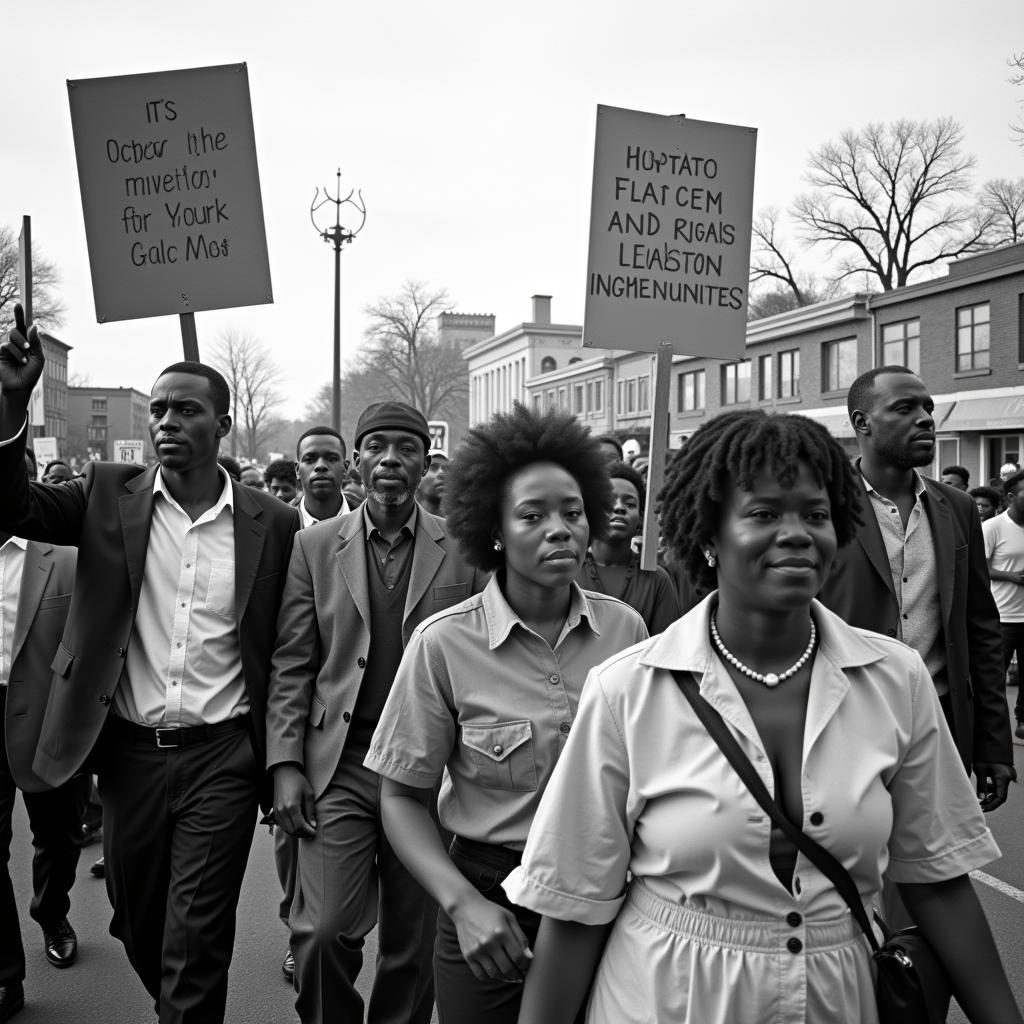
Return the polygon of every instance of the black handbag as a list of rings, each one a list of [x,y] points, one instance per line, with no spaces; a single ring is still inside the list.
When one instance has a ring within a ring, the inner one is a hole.
[[[885,940],[879,944],[851,875],[829,851],[792,824],[769,794],[756,770],[716,710],[701,697],[698,684],[691,673],[673,671],[676,683],[705,728],[761,807],[790,840],[832,883],[849,908],[868,941],[876,967],[876,999],[881,1024],[942,1024],[946,1021],[951,995],[950,986],[944,970],[932,947],[916,927],[891,932],[876,912],[875,916]]]

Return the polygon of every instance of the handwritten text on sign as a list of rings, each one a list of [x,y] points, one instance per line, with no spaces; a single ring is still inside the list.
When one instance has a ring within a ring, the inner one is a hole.
[[[97,314],[99,322],[269,302],[272,298],[247,73],[245,64],[69,82],[68,87]]]
[[[598,110],[584,339],[584,346],[655,351],[661,342],[671,342],[676,352],[693,355],[738,356],[744,349],[756,133],[753,129],[600,106]]]

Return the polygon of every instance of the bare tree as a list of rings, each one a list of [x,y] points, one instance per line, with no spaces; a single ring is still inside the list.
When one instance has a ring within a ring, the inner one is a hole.
[[[808,242],[825,244],[840,261],[833,285],[865,270],[887,291],[906,284],[914,273],[985,246],[992,219],[968,199],[975,159],[962,151],[963,131],[951,117],[933,121],[899,120],[888,125],[873,123],[860,130],[844,131],[837,142],[828,142],[811,154],[806,180],[813,190],[797,197],[792,210]]]
[[[33,275],[32,273],[33,320],[42,327],[52,328],[61,326],[66,308],[56,292],[60,282],[60,273],[55,263],[41,256],[34,244],[32,250]],[[17,236],[11,228],[0,226],[0,332],[5,333],[14,326],[14,305],[19,299],[18,259],[19,253]]]
[[[979,195],[979,205],[991,218],[991,244],[996,245],[1014,243],[1024,240],[1024,176],[1013,181],[1006,179],[995,179],[985,183]]]
[[[1024,51],[1013,53],[1007,60],[1007,64],[1011,69],[1009,80],[1010,84],[1019,87],[1024,87]],[[1011,133],[1020,146],[1024,147],[1024,109],[1016,121],[1010,124]],[[1017,102],[1024,108],[1024,99]]]
[[[750,282],[752,286],[762,282],[769,282],[772,286],[751,297],[748,307],[748,318],[756,319],[808,305],[822,299],[822,290],[813,276],[798,272],[795,265],[796,258],[788,242],[782,238],[780,228],[780,211],[775,207],[766,207],[753,220]]]
[[[445,290],[430,291],[422,282],[406,281],[398,295],[382,299],[364,310],[371,321],[365,332],[368,345],[362,367],[379,375],[392,385],[397,397],[419,409],[429,419],[442,417],[468,398],[468,373],[458,345],[439,341],[431,324],[438,314],[451,306]]]
[[[285,401],[281,392],[284,377],[264,345],[257,337],[228,328],[214,345],[210,362],[225,376],[231,390],[234,429],[231,434],[231,454],[237,458],[241,442],[242,455],[250,459],[257,459],[272,425],[274,411]]]

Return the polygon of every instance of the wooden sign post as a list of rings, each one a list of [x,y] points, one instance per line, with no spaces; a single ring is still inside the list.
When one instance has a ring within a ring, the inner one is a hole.
[[[616,108],[600,105],[597,118],[583,346],[656,352],[655,384],[651,426],[642,567],[651,570],[656,566],[658,534],[655,500],[662,487],[669,432],[669,404],[672,354],[739,358],[744,354],[756,129]]]
[[[273,302],[247,70],[245,63],[156,73],[71,81],[67,82],[97,319],[100,323],[178,313],[186,359],[199,359],[194,313],[198,311]]]
[[[23,308],[26,326],[33,322],[32,288],[31,219],[30,215],[24,215],[22,222],[22,229],[19,237],[18,266],[20,302]]]

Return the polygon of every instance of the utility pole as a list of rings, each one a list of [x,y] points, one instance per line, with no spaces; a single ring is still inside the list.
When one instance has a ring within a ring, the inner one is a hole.
[[[351,243],[364,227],[366,219],[366,208],[361,191],[352,190],[342,199],[340,182],[341,174],[340,167],[337,172],[338,181],[336,194],[332,197],[325,187],[323,199],[319,195],[321,190],[317,187],[309,214],[314,228],[324,241],[334,246],[335,275],[332,397],[332,427],[340,433],[341,421],[341,401],[340,386],[341,368],[340,345],[340,257],[343,244]],[[346,204],[352,206],[361,216],[360,226],[351,231],[342,226],[340,220],[341,207]],[[330,202],[336,206],[336,220],[332,227],[321,229],[315,219],[315,213]]]

